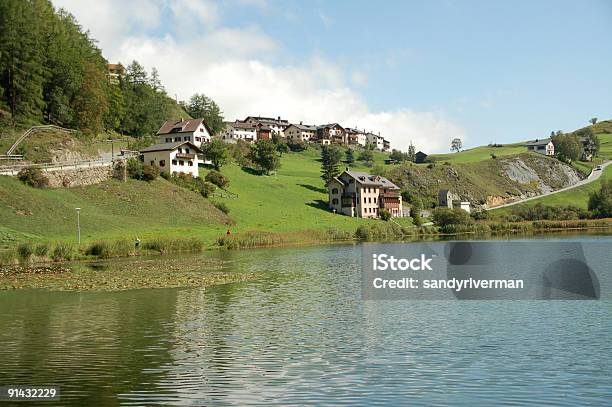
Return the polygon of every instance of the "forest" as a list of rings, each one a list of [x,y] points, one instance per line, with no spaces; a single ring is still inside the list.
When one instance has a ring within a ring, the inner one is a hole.
[[[154,134],[164,120],[190,116],[189,112],[210,117],[216,131],[222,124],[221,110],[212,100],[203,95],[195,95],[185,108],[168,96],[154,67],[149,73],[136,61],[128,63],[118,81],[109,81],[107,66],[108,62],[88,31],[79,25],[74,16],[62,9],[56,10],[49,0],[0,0],[0,122],[20,126],[48,123],[78,130],[84,134],[94,135],[103,132],[124,134],[141,137]]]

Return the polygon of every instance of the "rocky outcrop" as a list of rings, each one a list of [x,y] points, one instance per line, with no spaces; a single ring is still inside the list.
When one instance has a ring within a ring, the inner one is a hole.
[[[510,179],[520,184],[530,184],[537,187],[537,194],[545,194],[561,188],[573,185],[581,180],[579,173],[567,165],[555,159],[544,157],[536,159],[530,156],[521,156],[508,159],[500,160],[506,176]]]
[[[536,196],[573,185],[581,180],[581,175],[569,166],[553,158],[526,153],[517,155],[468,163],[453,164],[447,163],[437,163],[426,165],[407,164],[390,168],[386,175],[404,191],[411,195],[420,197],[425,207],[435,207],[438,203],[437,197],[439,189],[449,189],[476,207],[491,207],[529,197]]]
[[[107,167],[98,167],[77,169],[59,170],[45,172],[45,174],[49,180],[49,186],[55,188],[65,187],[65,188],[98,184],[111,178],[113,173],[113,169],[109,166]]]

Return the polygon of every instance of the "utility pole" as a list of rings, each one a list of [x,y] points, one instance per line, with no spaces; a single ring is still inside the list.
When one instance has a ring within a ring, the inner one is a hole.
[[[77,213],[77,235],[78,245],[80,246],[81,241],[80,224],[80,209],[82,208],[75,208]]]

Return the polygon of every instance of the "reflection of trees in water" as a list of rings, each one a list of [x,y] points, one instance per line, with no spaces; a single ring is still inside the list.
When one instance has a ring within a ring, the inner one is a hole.
[[[0,309],[8,311],[0,314],[0,325],[7,327],[0,336],[0,345],[10,344],[0,348],[0,364],[3,368],[0,383],[56,384],[61,386],[61,396],[63,403],[83,405],[117,404],[116,395],[136,391],[155,391],[151,387],[164,373],[157,368],[170,362],[169,350],[171,346],[165,339],[173,327],[166,322],[172,320],[175,312],[177,290],[139,290],[115,293],[58,293],[22,291],[0,296]]]

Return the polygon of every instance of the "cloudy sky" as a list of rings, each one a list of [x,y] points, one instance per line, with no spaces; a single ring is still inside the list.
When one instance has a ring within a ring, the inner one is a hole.
[[[553,130],[571,130],[585,125],[590,117],[612,119],[612,1],[456,1],[450,0],[382,2],[364,1],[227,0],[218,2],[207,0],[52,0],[56,7],[67,8],[98,41],[107,60],[126,64],[135,59],[149,69],[156,66],[169,94],[185,101],[195,92],[204,93],[218,101],[228,121],[250,115],[281,116],[291,121],[311,124],[332,122],[379,132],[392,141],[392,146],[406,149],[411,140],[423,152],[447,152],[452,138],[461,137],[466,147],[496,142],[504,143],[546,136]]]

